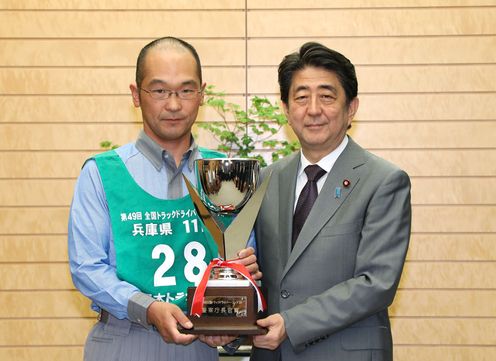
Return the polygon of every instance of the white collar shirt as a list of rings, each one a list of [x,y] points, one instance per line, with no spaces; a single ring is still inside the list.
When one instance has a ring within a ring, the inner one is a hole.
[[[343,140],[338,147],[331,152],[316,163],[319,166],[327,172],[317,181],[317,186],[319,194],[330,172],[336,161],[346,147],[348,143],[348,136],[346,135]],[[307,182],[307,176],[304,170],[307,166],[312,164],[304,155],[300,150],[300,164],[297,175],[297,180],[295,190],[295,199],[293,211],[295,209],[299,196],[303,188]]]

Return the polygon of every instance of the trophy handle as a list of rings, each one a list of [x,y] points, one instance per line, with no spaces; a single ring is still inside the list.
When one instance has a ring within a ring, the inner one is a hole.
[[[266,192],[267,187],[270,181],[271,173],[269,173],[265,178],[254,194],[242,209],[225,231],[223,236],[225,241],[225,250],[226,260],[237,258],[237,252],[246,247],[246,243],[248,240]]]
[[[215,220],[213,216],[203,203],[196,189],[187,178],[184,174],[183,178],[186,184],[187,188],[197,212],[199,217],[208,230],[212,236],[217,245],[219,254],[225,257],[225,248],[224,235],[219,225]]]

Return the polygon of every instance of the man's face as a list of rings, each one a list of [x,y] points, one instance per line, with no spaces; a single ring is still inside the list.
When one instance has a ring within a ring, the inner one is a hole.
[[[311,161],[316,162],[336,148],[342,141],[358,107],[358,98],[353,99],[347,107],[346,102],[346,95],[344,89],[335,74],[322,68],[312,67],[307,67],[294,73],[289,91],[288,104],[282,104],[289,123],[300,141],[305,156]]]
[[[195,59],[190,53],[181,49],[158,49],[149,50],[144,63],[144,76],[140,90],[133,85],[130,86],[132,93],[134,105],[141,108],[145,133],[164,148],[174,145],[189,145],[192,126],[196,119],[199,108],[203,100],[203,93],[195,95],[193,99],[180,99],[176,94],[172,94],[168,99],[158,100],[153,98],[150,94],[143,90],[154,91],[161,89],[176,91],[187,89],[202,90],[203,88],[198,76]]]

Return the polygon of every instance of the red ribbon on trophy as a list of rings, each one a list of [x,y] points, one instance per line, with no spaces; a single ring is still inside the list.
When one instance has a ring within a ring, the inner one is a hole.
[[[204,295],[211,271],[214,267],[229,268],[239,272],[244,278],[248,280],[255,289],[257,293],[258,311],[262,311],[266,309],[266,302],[260,289],[249,273],[245,266],[231,261],[225,261],[217,258],[212,260],[205,271],[201,280],[194,293],[190,315],[192,315],[200,317],[203,312]]]

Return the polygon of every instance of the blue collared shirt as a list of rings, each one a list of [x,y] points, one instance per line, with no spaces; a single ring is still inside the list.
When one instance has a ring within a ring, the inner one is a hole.
[[[92,309],[98,312],[102,307],[119,319],[128,318],[128,302],[131,297],[140,292],[135,286],[118,278],[116,272],[116,259],[108,207],[101,179],[95,160],[90,160],[84,165],[76,184],[69,217],[68,238],[68,247],[71,273],[75,286],[86,296],[92,300]],[[147,192],[160,199],[169,199],[181,197],[187,194],[187,189],[180,174],[184,175],[195,185],[194,161],[202,156],[193,141],[189,150],[184,155],[178,168],[171,154],[162,149],[142,131],[136,142],[125,145],[116,150],[135,181]]]

